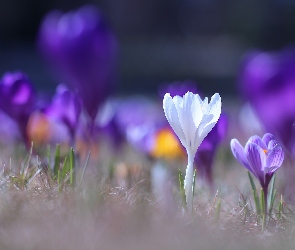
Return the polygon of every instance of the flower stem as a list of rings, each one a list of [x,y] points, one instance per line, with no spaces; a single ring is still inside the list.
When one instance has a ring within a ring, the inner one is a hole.
[[[193,211],[193,170],[194,172],[193,163],[193,158],[189,152],[188,155],[188,163],[186,171],[185,179],[184,183],[185,189],[186,200],[188,212],[192,213]]]
[[[268,190],[267,186],[265,187],[263,187],[264,201],[264,211],[262,211],[263,215],[262,213],[262,232],[266,231],[265,230],[265,228],[267,217],[267,210],[268,212],[267,205],[267,200]]]

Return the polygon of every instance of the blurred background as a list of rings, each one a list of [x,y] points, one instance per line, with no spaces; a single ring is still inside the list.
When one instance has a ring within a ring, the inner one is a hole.
[[[55,0],[0,0],[0,74],[9,71],[21,70],[27,73],[37,88],[52,91],[58,83],[51,77],[36,48],[36,38],[42,17],[50,10],[57,9],[68,11],[86,4],[94,4],[100,8],[116,34],[120,43],[120,70],[117,93],[122,94],[145,93],[156,93],[159,84],[166,82],[189,80],[195,80],[205,93],[219,92],[223,95],[231,96],[236,93],[235,81],[240,60],[244,53],[253,47],[266,50],[277,50],[283,47],[292,45],[295,41],[295,1],[291,0],[196,0],[98,0],[94,1],[68,0],[59,1]]]

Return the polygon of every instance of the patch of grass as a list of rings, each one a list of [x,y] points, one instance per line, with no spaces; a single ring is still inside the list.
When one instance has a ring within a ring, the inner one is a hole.
[[[8,165],[3,164],[0,176],[0,249],[82,249],[181,249],[275,249],[280,248],[291,249],[294,242],[294,216],[295,206],[291,203],[286,203],[283,198],[275,189],[275,179],[270,183],[269,200],[269,214],[264,233],[261,232],[262,221],[258,219],[262,210],[254,181],[249,175],[251,186],[241,192],[221,186],[215,194],[198,189],[194,190],[194,215],[188,215],[183,210],[185,199],[183,186],[184,182],[181,172],[170,170],[170,182],[162,185],[167,197],[162,197],[165,201],[157,199],[150,186],[149,173],[153,165],[152,161],[142,163],[140,158],[137,163],[113,159],[111,171],[108,163],[92,161],[90,151],[86,159],[80,160],[72,147],[62,156],[58,145],[52,155],[49,147],[44,155],[36,155],[30,150],[24,160],[10,160]],[[235,183],[246,183],[246,177],[236,177]],[[248,195],[251,190],[254,196]],[[51,154],[54,159],[51,164]],[[196,184],[200,181],[196,178]]]

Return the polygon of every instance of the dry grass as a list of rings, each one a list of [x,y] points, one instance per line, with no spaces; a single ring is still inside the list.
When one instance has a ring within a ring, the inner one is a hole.
[[[0,249],[76,249],[131,250],[139,249],[144,250],[157,249],[161,250],[220,249],[291,249],[295,243],[294,232],[293,212],[295,208],[290,204],[285,203],[283,215],[279,220],[276,215],[276,210],[270,219],[265,233],[261,233],[261,225],[257,222],[258,218],[253,208],[245,171],[242,172],[224,163],[224,159],[218,164],[230,169],[228,176],[219,170],[216,182],[219,190],[217,195],[201,187],[196,190],[194,215],[186,215],[181,208],[178,189],[176,168],[171,167],[171,180],[167,184],[170,188],[166,195],[170,198],[165,202],[159,199],[151,192],[150,171],[152,162],[128,153],[127,159],[118,159],[114,162],[111,174],[107,163],[102,163],[98,166],[92,161],[81,184],[79,180],[74,188],[65,184],[60,192],[56,181],[51,176],[45,161],[32,155],[24,180],[21,177],[25,168],[21,160],[16,160],[15,165],[10,168],[9,164],[3,164],[0,187]],[[220,215],[216,218],[216,208],[219,198],[221,203]],[[81,178],[82,166],[77,171],[77,180]],[[245,205],[242,198],[246,199],[247,205]]]

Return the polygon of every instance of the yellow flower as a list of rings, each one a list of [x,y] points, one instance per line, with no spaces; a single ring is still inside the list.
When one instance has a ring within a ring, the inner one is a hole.
[[[169,159],[182,158],[186,155],[178,139],[171,129],[169,128],[163,128],[157,132],[155,140],[155,144],[151,152],[150,153],[151,156],[157,158],[162,158]]]

